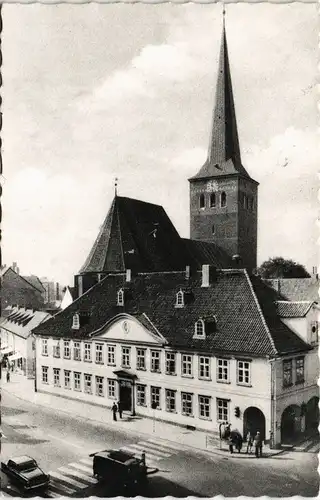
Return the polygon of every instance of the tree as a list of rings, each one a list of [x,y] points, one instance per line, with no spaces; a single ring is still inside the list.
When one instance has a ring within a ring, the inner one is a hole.
[[[285,259],[281,257],[273,257],[263,262],[257,270],[257,274],[266,279],[279,278],[309,278],[311,274],[309,274],[304,266],[290,259]]]

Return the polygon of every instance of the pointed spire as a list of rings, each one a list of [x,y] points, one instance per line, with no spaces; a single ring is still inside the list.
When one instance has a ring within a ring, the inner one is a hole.
[[[115,198],[117,195],[118,180],[118,179],[119,178],[115,177],[114,185],[115,191]]]
[[[208,158],[209,162],[218,165],[231,159],[235,166],[241,164],[241,159],[238,135],[235,110],[230,69],[227,43],[225,25],[225,7],[223,7],[223,24],[220,53],[219,62],[213,119],[208,154]]]

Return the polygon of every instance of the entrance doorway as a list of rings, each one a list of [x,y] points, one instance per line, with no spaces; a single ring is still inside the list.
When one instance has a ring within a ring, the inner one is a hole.
[[[281,419],[281,443],[289,443],[298,439],[301,434],[301,411],[299,405],[290,405],[283,411]]]
[[[249,407],[244,411],[243,420],[243,435],[245,438],[249,431],[254,437],[258,430],[259,431],[263,440],[267,439],[266,438],[265,433],[265,417],[262,411],[256,407]]]
[[[315,396],[308,401],[308,402],[306,406],[306,411],[305,416],[306,420],[305,422],[306,428],[306,432],[311,433],[316,432],[318,428],[319,422],[319,397]]]
[[[132,384],[130,381],[126,380],[119,380],[119,397],[121,406],[123,411],[132,411]]]

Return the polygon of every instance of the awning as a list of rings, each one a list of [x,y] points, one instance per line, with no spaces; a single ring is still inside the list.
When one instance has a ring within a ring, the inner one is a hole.
[[[114,370],[116,371],[112,372],[120,378],[134,379],[138,378],[137,375],[133,374],[126,370]]]
[[[14,353],[13,352],[14,349],[9,347],[3,347],[5,348],[1,348],[0,353],[0,354],[5,355],[10,353]]]
[[[22,354],[21,354],[17,352],[17,353],[12,354],[14,355],[8,356],[8,358],[9,362],[19,359],[21,359],[23,357]]]

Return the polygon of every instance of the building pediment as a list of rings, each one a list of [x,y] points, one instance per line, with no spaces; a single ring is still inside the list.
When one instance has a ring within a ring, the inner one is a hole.
[[[134,317],[126,314],[121,314],[112,319],[109,323],[102,328],[99,333],[94,334],[94,339],[105,339],[117,341],[141,344],[145,343],[148,344],[163,345],[166,341],[163,336],[159,333],[146,315],[142,315],[140,319]]]

